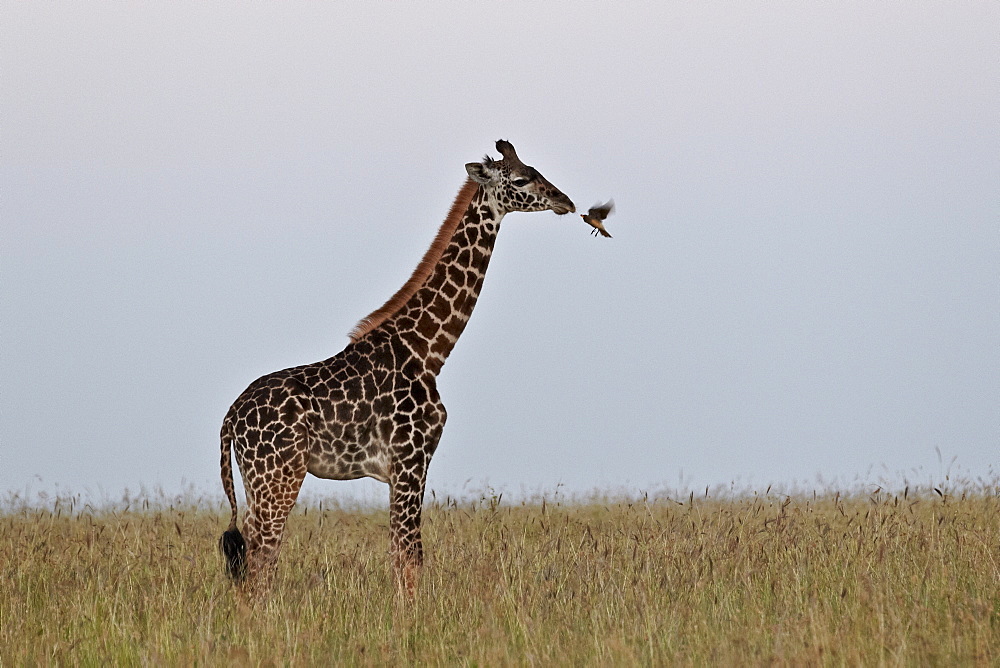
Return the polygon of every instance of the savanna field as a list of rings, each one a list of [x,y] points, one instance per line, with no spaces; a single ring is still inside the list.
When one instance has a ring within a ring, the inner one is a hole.
[[[215,547],[229,516],[223,506],[197,500],[130,500],[101,509],[70,498],[50,502],[44,510],[9,499],[0,515],[0,664],[236,665],[401,665],[713,665],[915,665],[996,664],[1000,659],[1000,484],[978,484],[963,488],[780,494],[772,492],[628,499],[593,497],[513,502],[487,494],[474,501],[428,498],[423,532],[427,558],[418,599],[410,606],[396,601],[388,558],[387,512],[302,503],[289,521],[275,595],[258,609],[238,605]]]

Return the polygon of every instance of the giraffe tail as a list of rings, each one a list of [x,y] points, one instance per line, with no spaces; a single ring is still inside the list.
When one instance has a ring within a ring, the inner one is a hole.
[[[232,448],[232,435],[228,428],[228,419],[221,434],[221,476],[224,490],[232,510],[230,525],[220,538],[219,546],[225,558],[227,572],[232,581],[239,582],[244,579],[246,572],[246,543],[237,525],[237,505],[233,477],[231,452]]]

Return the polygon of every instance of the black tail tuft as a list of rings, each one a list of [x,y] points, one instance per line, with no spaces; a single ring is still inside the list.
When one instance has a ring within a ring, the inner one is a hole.
[[[243,537],[238,528],[234,527],[223,533],[219,544],[226,560],[226,567],[228,574],[233,581],[238,582],[243,580],[246,574],[246,544]]]

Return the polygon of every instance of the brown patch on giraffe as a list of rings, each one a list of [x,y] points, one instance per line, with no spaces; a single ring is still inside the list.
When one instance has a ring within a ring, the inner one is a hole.
[[[454,340],[444,335],[442,335],[437,337],[430,347],[430,353],[442,356],[448,351],[450,350],[454,343]]]
[[[443,329],[450,334],[457,338],[462,332],[467,324],[467,320],[457,316],[453,316],[448,322],[444,324]]]
[[[472,296],[467,289],[463,287],[453,302],[455,303],[454,311],[459,313],[466,312],[466,308],[467,304],[472,297]]]
[[[478,267],[483,274],[486,271],[490,258],[479,246],[474,246],[471,251],[472,263],[471,261],[472,266]]]
[[[425,357],[428,351],[428,341],[414,330],[404,330],[400,335],[401,337],[412,350],[414,354],[421,358]]]
[[[444,320],[450,315],[452,308],[452,304],[443,295],[438,295],[432,302],[427,311],[440,321]]]
[[[452,264],[447,267],[448,277],[449,281],[459,286],[464,285],[465,272],[459,266]]]
[[[479,184],[469,178],[458,193],[448,214],[438,231],[437,235],[408,281],[381,307],[362,319],[350,333],[351,342],[356,342],[397,312],[417,291],[432,273],[433,269],[447,247],[479,188]]]
[[[425,311],[421,316],[417,323],[416,331],[427,340],[429,340],[435,336],[441,327],[435,319],[434,319],[429,311]]]

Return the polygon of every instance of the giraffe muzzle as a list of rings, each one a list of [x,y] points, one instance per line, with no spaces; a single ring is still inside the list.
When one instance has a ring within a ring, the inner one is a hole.
[[[567,197],[563,196],[562,200],[553,204],[551,210],[558,215],[564,215],[570,213],[575,213],[576,209],[574,203]]]

